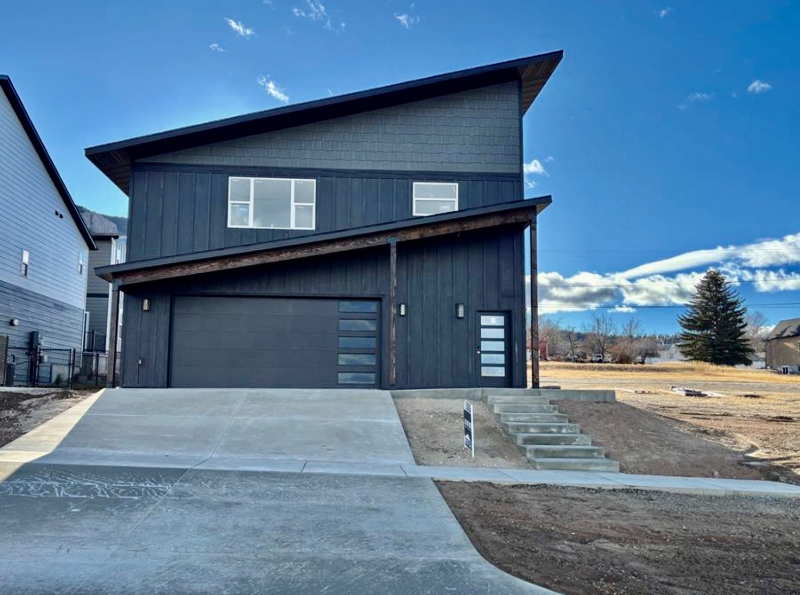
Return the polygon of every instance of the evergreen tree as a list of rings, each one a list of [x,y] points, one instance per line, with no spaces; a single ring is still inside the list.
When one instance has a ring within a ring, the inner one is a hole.
[[[689,305],[689,311],[679,316],[678,320],[683,330],[679,337],[678,346],[683,354],[691,360],[708,362],[719,365],[750,365],[753,352],[749,344],[746,333],[746,309],[740,296],[734,291],[721,273],[715,270],[709,270],[697,286],[696,292]]]

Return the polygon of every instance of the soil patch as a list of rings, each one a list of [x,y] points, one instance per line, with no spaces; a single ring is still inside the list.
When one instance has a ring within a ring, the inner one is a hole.
[[[0,448],[70,408],[96,391],[79,391],[55,390],[48,393],[33,393],[0,391]]]
[[[463,399],[399,398],[394,401],[417,464],[424,465],[511,468],[532,468],[513,444],[492,415],[486,404],[482,402],[473,402],[473,409],[475,429],[475,459],[464,446],[463,421]]]
[[[437,482],[439,489],[479,552],[491,563],[516,576],[567,595],[620,595],[624,594],[675,595],[703,594],[708,595],[785,595],[800,591],[800,510],[796,500],[784,499],[694,496],[631,490],[598,490],[544,486],[512,486],[481,483]]]
[[[698,477],[717,477],[741,479],[763,479],[762,473],[757,469],[743,465],[749,460],[743,452],[705,439],[703,429],[689,423],[666,418],[623,403],[603,403],[560,401],[555,403],[560,411],[568,415],[571,422],[579,423],[584,433],[591,435],[593,444],[604,447],[607,456],[620,462],[621,471],[625,473]]]

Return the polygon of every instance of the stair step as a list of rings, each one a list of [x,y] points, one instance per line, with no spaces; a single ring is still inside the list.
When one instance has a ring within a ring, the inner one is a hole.
[[[604,449],[600,447],[585,445],[524,445],[519,447],[526,455],[529,459],[533,459],[546,458],[544,459],[559,458],[577,459],[584,458],[591,459],[604,457]]]
[[[517,413],[558,413],[556,406],[549,404],[522,404],[515,403],[511,404],[497,404],[492,406],[492,410],[494,414]]]
[[[537,458],[529,460],[536,469],[549,470],[598,471],[615,472],[619,472],[619,462],[605,458]]]
[[[515,422],[502,423],[505,430],[510,434],[527,433],[553,433],[576,434],[580,433],[580,425],[571,423],[537,423]]]
[[[515,422],[536,423],[564,423],[568,422],[568,416],[560,413],[504,413],[499,416],[501,423]]]
[[[520,433],[516,435],[516,441],[518,446],[539,444],[550,445],[591,445],[591,440],[590,436],[583,434],[542,433]]]
[[[486,399],[488,404],[492,405],[497,404],[550,404],[549,397],[543,396],[515,395],[488,395]]]

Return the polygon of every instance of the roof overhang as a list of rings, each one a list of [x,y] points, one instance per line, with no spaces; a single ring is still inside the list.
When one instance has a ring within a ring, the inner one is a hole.
[[[522,84],[521,114],[525,114],[548,80],[563,57],[563,51],[558,51],[425,78],[364,91],[253,113],[93,147],[84,150],[87,158],[121,189],[128,194],[131,165],[136,160],[176,151],[274,131],[394,106],[506,82],[519,80]]]
[[[552,202],[550,196],[541,197],[421,218],[417,217],[400,221],[314,235],[173,257],[156,259],[95,268],[95,273],[102,278],[121,287],[180,278],[190,276],[375,247],[396,242],[403,242],[506,225],[521,224],[525,225]]]
[[[90,250],[96,250],[97,247],[75,204],[32,122],[10,78],[6,75],[0,75],[0,87],[6,96],[35,150],[38,156],[83,238]]]

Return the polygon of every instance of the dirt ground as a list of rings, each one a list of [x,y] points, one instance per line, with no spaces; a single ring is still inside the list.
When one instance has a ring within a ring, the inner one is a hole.
[[[488,560],[508,573],[568,595],[618,595],[637,594],[660,595],[781,595],[800,594],[800,506],[792,499],[709,497],[629,490],[598,490],[544,486],[508,486],[483,483],[436,482],[446,501],[480,553]]]
[[[474,402],[475,446],[475,459],[464,446],[463,421],[463,399],[449,399],[399,398],[394,401],[417,464],[430,465],[508,468],[531,468],[524,456],[517,450],[483,402]]]
[[[0,391],[0,448],[42,424],[78,403],[96,391],[77,391],[55,390],[47,393],[38,392],[34,393]]]
[[[556,362],[541,362],[542,384],[558,385],[564,388],[592,388],[615,389],[618,402],[692,425],[690,431],[699,437],[747,454],[751,458],[758,459],[788,480],[797,481],[800,470],[800,378],[761,370],[739,369],[695,363],[679,363],[639,366],[575,364]],[[688,387],[720,395],[705,397],[686,397],[671,391],[671,386]],[[592,432],[587,421],[587,434]]]

